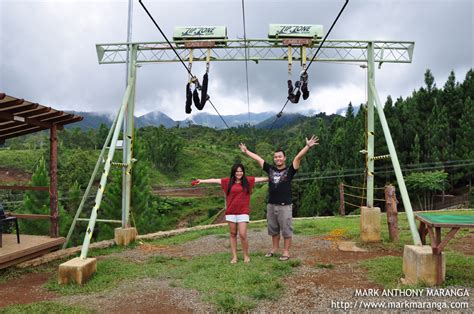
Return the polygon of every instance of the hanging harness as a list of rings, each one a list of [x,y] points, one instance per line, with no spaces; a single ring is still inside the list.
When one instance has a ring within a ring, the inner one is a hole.
[[[308,75],[306,69],[306,47],[304,46],[301,47],[301,57],[302,71],[299,80],[295,81],[295,85],[294,87],[291,79],[292,75],[292,47],[290,44],[288,47],[288,74],[289,78],[287,82],[288,88],[288,100],[293,103],[298,103],[302,93],[304,101],[309,97],[308,82]],[[296,89],[296,93],[294,92]]]
[[[192,102],[199,111],[203,109],[207,100],[209,99],[209,95],[207,94],[208,86],[208,74],[210,66],[210,50],[208,47],[206,58],[206,72],[203,77],[203,82],[202,87],[197,77],[189,75],[188,82],[186,86],[186,101],[185,112],[189,115],[192,111]],[[193,49],[190,49],[188,67],[191,73],[193,58]],[[200,98],[198,90],[202,91],[201,92],[201,96]],[[194,90],[191,89],[191,85],[194,85]]]

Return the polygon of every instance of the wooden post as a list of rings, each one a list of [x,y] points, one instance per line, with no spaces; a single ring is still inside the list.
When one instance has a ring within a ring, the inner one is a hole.
[[[344,184],[341,182],[339,185],[340,198],[340,202],[339,213],[341,216],[345,216],[345,211],[344,194]]]
[[[395,191],[395,186],[389,185],[385,187],[386,210],[389,236],[390,241],[398,241],[399,237],[398,232],[398,217],[397,206],[398,200],[397,202]]]
[[[57,184],[58,186],[57,177],[57,127],[54,123],[50,129],[50,193],[50,213],[51,217],[50,230],[50,237],[59,237],[58,212],[58,195]]]

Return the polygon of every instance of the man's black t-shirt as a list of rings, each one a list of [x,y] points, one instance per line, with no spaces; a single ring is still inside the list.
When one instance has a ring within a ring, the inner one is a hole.
[[[273,204],[284,205],[288,205],[292,204],[291,181],[297,170],[295,170],[292,164],[290,166],[280,170],[274,166],[264,162],[263,166],[263,170],[267,172],[269,177],[269,202],[267,203]]]

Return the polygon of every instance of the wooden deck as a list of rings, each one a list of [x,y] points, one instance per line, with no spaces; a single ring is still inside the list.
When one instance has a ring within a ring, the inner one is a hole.
[[[20,234],[20,242],[18,245],[15,234],[3,234],[3,246],[0,250],[0,269],[8,267],[40,256],[52,251],[59,249],[61,245],[65,242],[65,238],[61,237],[56,238],[52,238],[48,236],[42,236],[28,235]]]

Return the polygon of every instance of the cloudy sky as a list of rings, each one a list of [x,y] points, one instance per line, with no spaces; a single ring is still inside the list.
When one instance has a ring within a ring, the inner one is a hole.
[[[127,27],[128,0],[0,0],[0,92],[64,110],[117,112],[125,89],[125,65],[98,65],[95,43],[113,43],[126,41]],[[351,0],[329,38],[335,39],[415,41],[413,64],[385,64],[376,73],[376,82],[382,100],[388,95],[406,97],[423,84],[423,74],[428,67],[432,70],[438,86],[442,86],[453,69],[459,81],[474,64],[473,33],[474,0]],[[315,63],[309,71],[311,97],[306,101],[288,107],[287,112],[323,111],[331,114],[351,102],[358,104],[366,100],[365,70],[353,65],[328,63]],[[186,1],[142,0],[170,39],[175,26],[206,25],[226,25],[229,39],[243,38],[241,0]],[[247,38],[266,38],[269,23],[293,24],[322,24],[327,30],[344,2],[343,0],[245,0]],[[184,109],[184,89],[188,75],[179,63],[167,64],[147,64],[139,69],[137,85],[136,116],[153,111],[161,111],[176,120],[187,118]],[[209,93],[221,114],[247,113],[245,62],[217,62],[211,64]],[[286,99],[287,64],[283,62],[262,62],[258,64],[249,64],[250,96],[250,108],[252,112],[279,111]],[[133,41],[164,41],[138,2],[133,1]],[[204,72],[204,64],[195,64],[192,69],[200,78]],[[204,111],[213,114],[213,108],[207,105]],[[294,63],[296,77],[298,65]]]

